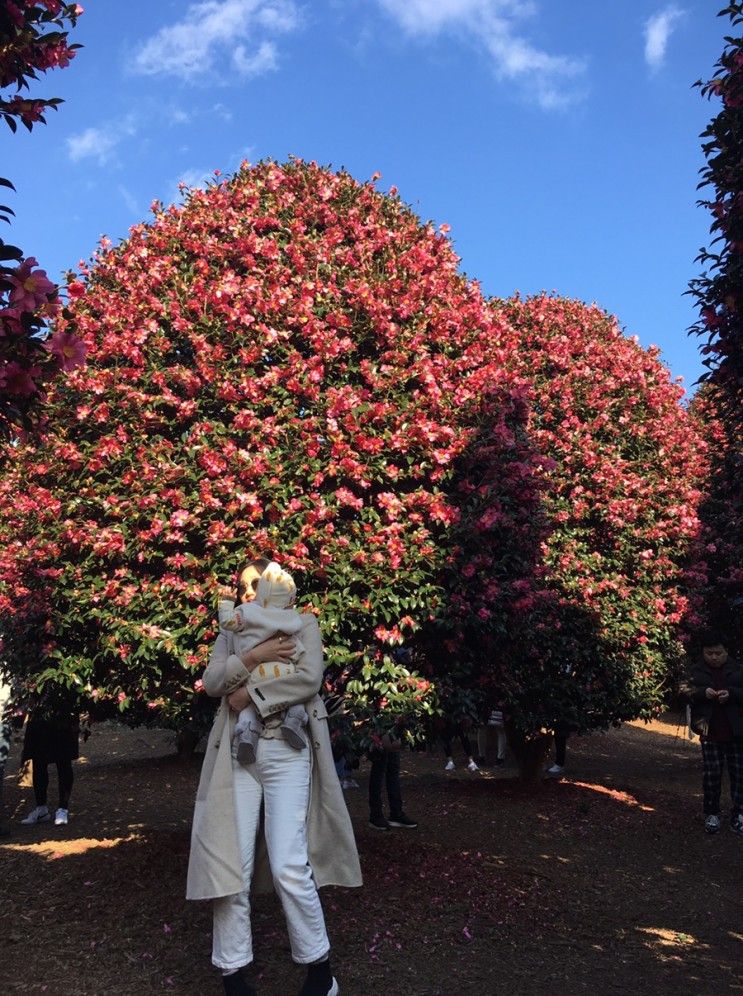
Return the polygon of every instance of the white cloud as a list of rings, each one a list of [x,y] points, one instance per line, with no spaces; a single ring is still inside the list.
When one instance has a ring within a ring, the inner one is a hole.
[[[457,34],[483,48],[491,58],[497,77],[501,80],[523,84],[532,98],[541,106],[548,109],[570,105],[582,96],[580,82],[585,73],[586,65],[583,59],[551,54],[536,47],[525,38],[518,22],[537,13],[537,5],[529,0],[377,0],[378,4],[399,23],[406,32],[414,37],[429,38],[448,32]]]
[[[119,184],[118,189],[120,195],[129,212],[132,214],[138,215],[144,212],[140,211],[139,203],[133,193],[124,184]]]
[[[177,179],[176,185],[184,185],[191,188],[205,188],[209,180],[214,178],[214,170],[209,168],[191,168],[182,172]]]
[[[175,180],[170,183],[167,197],[169,202],[175,202],[183,199],[183,187],[205,189],[210,182],[217,183],[224,181],[228,176],[236,172],[244,162],[252,160],[256,150],[254,145],[245,145],[232,152],[216,166],[208,167],[192,167],[184,169]],[[215,168],[220,168],[222,171],[219,176],[215,177]]]
[[[193,167],[184,170],[179,175],[170,185],[166,200],[169,202],[176,202],[182,200],[184,196],[183,187],[205,189],[209,180],[214,180],[214,169],[205,167],[201,168],[197,167]]]
[[[378,0],[381,6],[389,12],[409,32],[415,34],[435,34],[444,28],[457,25],[478,15],[483,7],[492,6],[482,0]]]
[[[278,63],[276,44],[265,40],[254,53],[248,53],[244,45],[239,45],[233,52],[233,64],[240,75],[248,77],[257,75],[275,69]]]
[[[134,119],[130,116],[122,121],[106,123],[100,127],[90,127],[79,133],[68,137],[66,141],[68,156],[74,163],[89,158],[96,160],[98,165],[102,166],[110,162],[114,157],[114,152],[122,140],[135,134],[137,129]]]
[[[657,70],[664,64],[669,39],[678,21],[682,17],[684,12],[677,7],[672,5],[650,18],[645,24],[645,60],[652,70]]]
[[[249,76],[275,69],[277,64],[277,51],[274,43],[264,36],[291,32],[299,26],[299,12],[295,0],[200,0],[189,5],[180,21],[164,27],[141,45],[134,58],[133,71],[143,75],[172,75],[188,81],[199,80],[217,66],[222,70],[227,64],[238,75]]]
[[[192,115],[180,108],[176,107],[169,112],[169,120],[171,124],[176,125],[189,123]]]

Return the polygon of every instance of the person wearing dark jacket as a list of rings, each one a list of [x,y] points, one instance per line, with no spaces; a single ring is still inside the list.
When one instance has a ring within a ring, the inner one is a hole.
[[[22,761],[32,761],[32,780],[36,807],[20,822],[25,825],[35,825],[53,819],[46,802],[49,783],[48,765],[55,764],[57,769],[59,805],[54,816],[54,825],[59,826],[67,825],[69,818],[69,803],[74,779],[72,762],[79,757],[80,716],[78,699],[75,693],[61,688],[51,687],[40,694],[29,716],[25,732]]]
[[[702,637],[702,659],[692,666],[680,689],[681,696],[691,703],[691,729],[700,736],[703,762],[703,785],[705,829],[708,833],[716,833],[721,829],[720,804],[723,769],[727,763],[731,793],[731,829],[743,835],[743,665],[729,655],[722,637],[714,633],[705,633]]]

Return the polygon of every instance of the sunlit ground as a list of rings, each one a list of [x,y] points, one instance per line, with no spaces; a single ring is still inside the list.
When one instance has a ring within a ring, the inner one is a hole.
[[[47,860],[56,860],[75,855],[80,855],[94,850],[115,848],[121,844],[141,840],[140,836],[136,834],[131,834],[125,837],[106,839],[77,838],[64,840],[52,839],[25,844],[6,842],[3,846],[3,850],[35,854]]]

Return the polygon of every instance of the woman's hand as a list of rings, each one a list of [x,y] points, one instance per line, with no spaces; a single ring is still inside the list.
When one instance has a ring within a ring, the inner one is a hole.
[[[247,707],[252,701],[250,694],[246,686],[242,686],[226,698],[229,706],[232,711],[239,713],[242,709]]]
[[[279,634],[259,644],[244,654],[242,658],[243,665],[249,673],[256,667],[264,663],[289,661],[293,656],[296,646],[295,642],[292,638]]]

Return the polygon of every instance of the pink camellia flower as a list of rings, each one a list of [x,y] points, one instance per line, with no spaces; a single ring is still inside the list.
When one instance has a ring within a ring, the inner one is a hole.
[[[39,372],[37,368],[26,369],[15,361],[10,361],[0,372],[0,383],[5,394],[26,397],[38,392],[38,387],[33,378],[33,374]]]
[[[72,281],[67,284],[66,289],[69,297],[74,300],[78,299],[84,295],[85,291],[85,285],[79,281]]]
[[[23,261],[17,270],[9,275],[10,282],[14,285],[10,297],[10,303],[19,310],[34,312],[39,305],[46,304],[49,295],[55,292],[57,286],[49,280],[45,271],[38,268],[38,262],[33,256]]]
[[[17,308],[4,308],[0,310],[0,335],[13,334],[18,335],[23,333],[24,331],[20,321],[21,317],[21,311]]]
[[[84,364],[87,350],[86,344],[80,339],[71,333],[56,331],[47,342],[47,347],[57,358],[63,371],[68,371]]]
[[[38,68],[45,71],[54,68],[66,68],[76,53],[63,42],[53,45],[48,45],[44,51],[40,53],[38,60]]]
[[[15,3],[8,1],[5,6],[8,14],[18,28],[22,28],[24,25],[24,15]]]
[[[20,117],[24,124],[31,126],[38,121],[43,120],[43,116],[46,106],[47,106],[43,100],[32,100],[15,96],[7,104],[7,113]],[[41,59],[40,69],[51,68],[43,65],[44,59]]]

